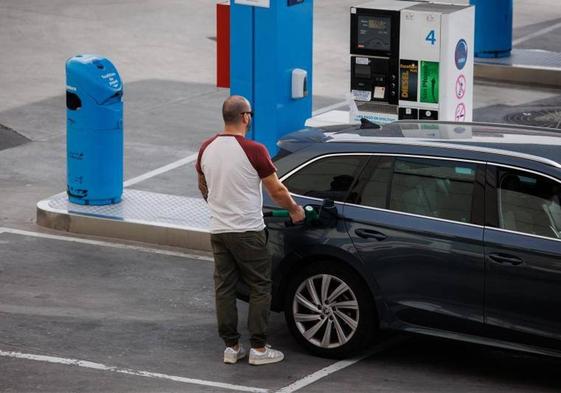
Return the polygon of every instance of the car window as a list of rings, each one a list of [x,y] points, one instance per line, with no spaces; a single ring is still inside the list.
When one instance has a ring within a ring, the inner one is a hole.
[[[347,202],[360,205],[379,208],[386,208],[389,184],[393,173],[393,158],[384,156],[380,157],[372,157],[352,191],[347,198]]]
[[[304,167],[283,182],[290,192],[300,195],[324,199],[328,198],[337,201],[344,201],[345,198],[351,186],[368,158],[367,156],[351,155],[347,156],[339,156],[323,158],[316,161]]]
[[[393,174],[390,184],[390,194],[388,208],[392,210],[461,222],[470,222],[471,218],[476,168],[476,164],[443,160],[410,158],[395,158]]]
[[[557,239],[561,238],[561,185],[557,182],[546,177],[522,171],[511,169],[499,169],[498,196],[499,228]]]

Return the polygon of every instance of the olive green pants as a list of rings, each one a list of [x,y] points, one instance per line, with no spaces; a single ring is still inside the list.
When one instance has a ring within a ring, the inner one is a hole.
[[[265,230],[256,232],[252,231],[240,233],[229,233],[211,234],[211,243],[214,255],[215,265],[214,275],[216,308],[219,334],[227,346],[235,346],[238,342],[240,335],[238,331],[238,315],[236,303],[236,288],[239,281],[243,280],[249,287],[249,304],[248,327],[251,336],[250,341],[252,348],[259,348],[265,346],[270,313],[271,295],[271,258],[266,246],[267,238]]]

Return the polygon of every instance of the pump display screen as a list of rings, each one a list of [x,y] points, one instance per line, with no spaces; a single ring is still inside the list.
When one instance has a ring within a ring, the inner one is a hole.
[[[380,16],[358,15],[358,21],[357,48],[379,51],[391,51],[391,16]]]

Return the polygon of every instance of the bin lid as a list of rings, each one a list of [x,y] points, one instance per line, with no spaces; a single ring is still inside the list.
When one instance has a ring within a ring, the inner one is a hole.
[[[123,87],[121,78],[117,70],[110,60],[101,56],[84,54],[75,56],[67,60],[66,65],[67,90],[71,91],[79,95],[86,94],[92,98],[99,104],[106,104],[121,100]]]

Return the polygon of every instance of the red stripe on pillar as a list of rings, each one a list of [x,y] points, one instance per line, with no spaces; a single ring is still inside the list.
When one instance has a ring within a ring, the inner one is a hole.
[[[230,88],[230,6],[229,2],[217,3],[217,23],[216,27],[217,41],[217,87]]]

